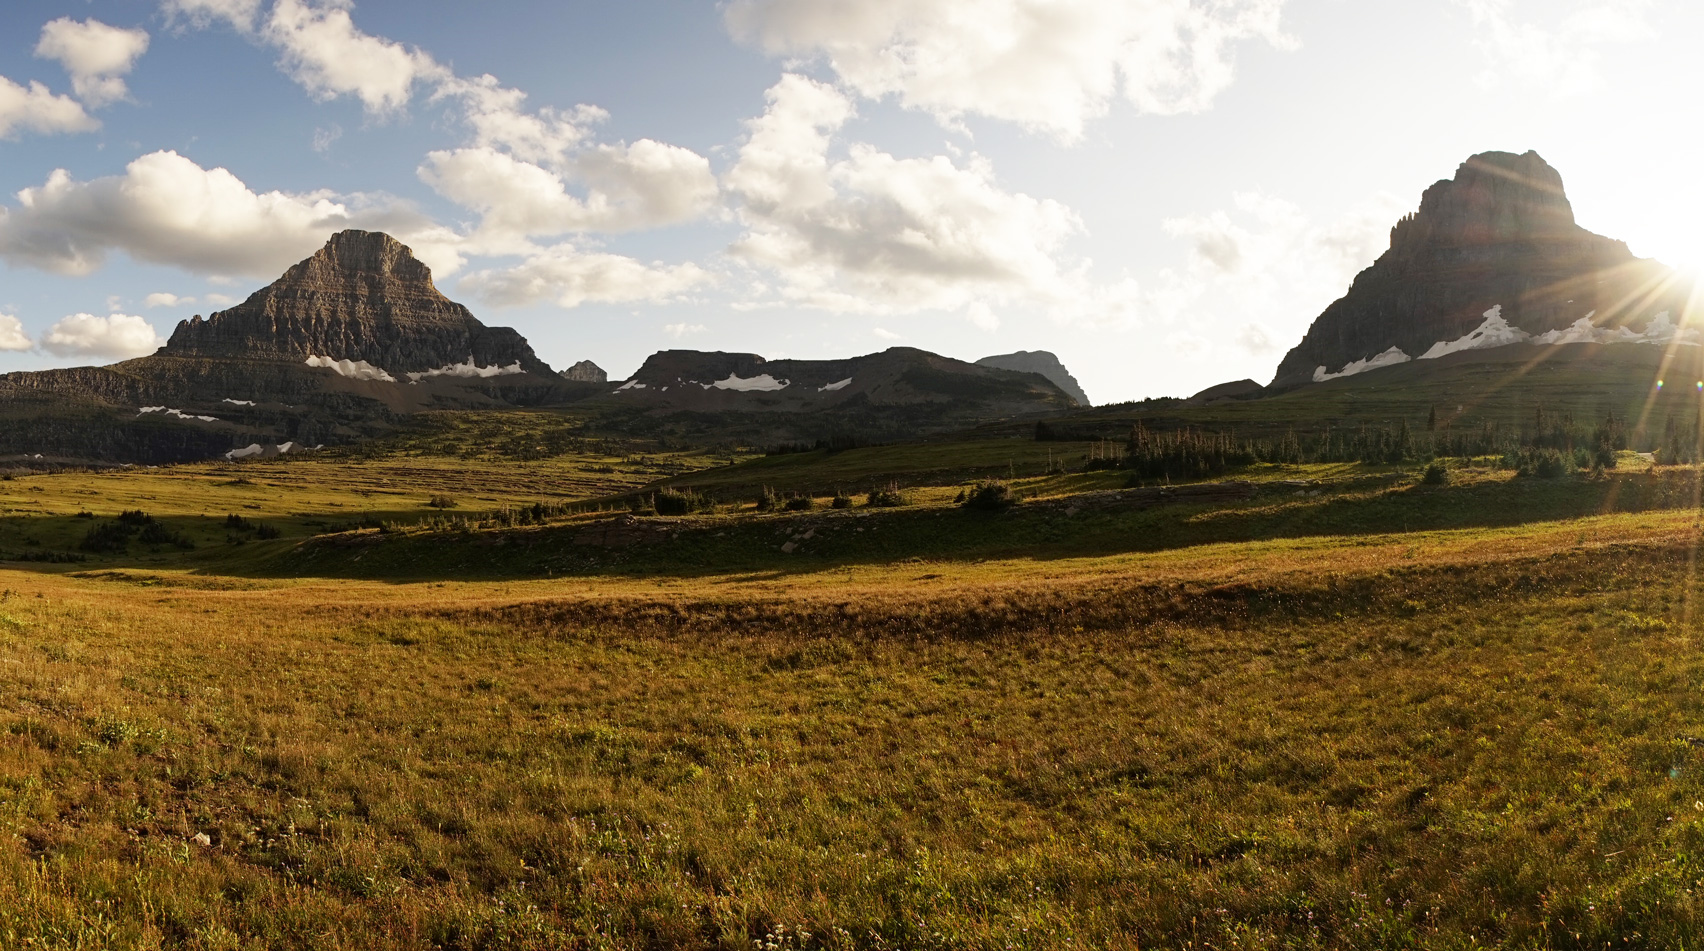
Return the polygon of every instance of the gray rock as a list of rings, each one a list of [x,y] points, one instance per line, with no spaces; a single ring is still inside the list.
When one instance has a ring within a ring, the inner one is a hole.
[[[977,365],[1020,372],[1028,372],[1040,374],[1056,385],[1079,404],[1086,407],[1092,405],[1086,394],[1056,355],[1047,351],[1018,351],[1014,353],[984,357],[976,361]]]
[[[607,372],[590,360],[583,360],[561,372],[561,377],[572,382],[604,383],[608,382]]]
[[[180,322],[161,356],[303,361],[311,355],[366,362],[397,376],[464,363],[471,357],[479,367],[520,365],[528,372],[554,376],[519,333],[509,328],[486,327],[465,307],[446,298],[433,284],[430,269],[395,239],[385,234],[351,230],[334,235],[320,251],[291,268],[278,280],[229,310]]]

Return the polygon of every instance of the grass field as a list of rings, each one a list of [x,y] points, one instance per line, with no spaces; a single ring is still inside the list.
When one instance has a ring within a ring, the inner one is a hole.
[[[1468,469],[1440,488],[1386,467],[1339,466],[1253,472],[1267,487],[1239,503],[1140,507],[1118,501],[1116,473],[1018,478],[1026,502],[1003,514],[961,511],[952,494],[1011,446],[933,451],[892,447],[719,466],[726,457],[563,454],[531,462],[426,454],[31,476],[0,483],[0,551],[73,551],[88,525],[138,507],[197,542],[0,569],[0,948],[1668,948],[1689,945],[1704,923],[1704,721],[1698,604],[1699,472],[1685,468],[1539,480]],[[623,494],[663,476],[748,493],[761,483],[818,491],[886,469],[915,486],[910,506],[760,515],[734,509],[664,520],[666,540],[615,550],[574,541],[608,516],[567,513],[528,527],[443,527],[444,515]],[[228,513],[278,525],[281,538],[232,537]],[[310,539],[368,515],[394,525]]]

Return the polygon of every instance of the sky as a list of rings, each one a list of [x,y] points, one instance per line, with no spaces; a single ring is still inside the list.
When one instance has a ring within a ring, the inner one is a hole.
[[[9,0],[0,22],[0,371],[105,363],[152,352],[182,319],[234,305],[347,227],[391,232],[432,267],[438,286],[489,324],[517,327],[553,367],[590,359],[622,380],[658,349],[753,351],[771,358],[836,358],[908,345],[967,360],[1024,349],[1056,352],[1096,403],[1180,395],[1246,376],[1264,383],[1317,314],[1387,247],[1390,226],[1472,153],[1536,150],[1562,173],[1580,224],[1678,267],[1704,266],[1698,150],[1704,4],[1646,0],[453,0]]]

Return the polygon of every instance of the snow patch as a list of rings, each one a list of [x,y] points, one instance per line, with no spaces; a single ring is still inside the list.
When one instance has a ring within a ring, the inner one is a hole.
[[[733,373],[726,379],[712,384],[716,389],[730,390],[738,392],[773,392],[782,390],[790,385],[790,381],[779,381],[769,374],[764,374],[748,379],[743,379]]]
[[[825,385],[819,388],[818,392],[838,391],[844,389],[854,381],[851,377],[837,382]]]
[[[1339,372],[1327,373],[1325,366],[1317,366],[1312,380],[1317,383],[1359,374],[1370,370],[1409,362],[1412,358],[1395,345],[1386,351],[1373,357],[1355,361],[1344,366]]]
[[[306,365],[311,367],[331,369],[340,375],[352,379],[387,382],[398,382],[388,372],[365,361],[336,360],[327,356],[311,356],[306,359]]]
[[[633,389],[635,390],[647,388],[645,384],[636,380],[629,380],[613,392],[617,393]]]
[[[1564,329],[1551,331],[1534,338],[1535,343],[1551,345],[1578,343],[1613,344],[1622,343],[1638,343],[1658,345],[1674,344],[1688,346],[1704,345],[1704,334],[1696,329],[1681,329],[1673,323],[1670,312],[1664,311],[1652,317],[1643,331],[1636,332],[1627,327],[1600,328],[1591,324],[1592,313]]]
[[[1479,327],[1456,340],[1438,342],[1418,358],[1423,360],[1436,359],[1452,353],[1505,346],[1530,341],[1531,335],[1509,324],[1502,314],[1502,305],[1496,305],[1483,314],[1483,321]]]
[[[187,414],[180,410],[168,408],[164,406],[157,406],[140,408],[139,415],[156,413],[185,420],[194,420],[206,422],[218,421],[217,417],[202,415]]]
[[[221,401],[228,404],[240,406],[246,406],[251,407],[256,405],[254,401],[239,400],[228,398],[226,398]]]
[[[227,452],[224,456],[229,462],[247,458],[273,458],[281,455],[315,450],[323,448],[323,444],[309,447],[291,441],[269,446],[257,443]]]
[[[470,355],[465,363],[448,365],[437,369],[417,372],[409,372],[405,374],[411,382],[417,382],[422,379],[443,376],[463,378],[490,378],[499,376],[521,374],[525,372],[519,360],[509,366],[499,366],[481,367],[476,365],[474,357]]]

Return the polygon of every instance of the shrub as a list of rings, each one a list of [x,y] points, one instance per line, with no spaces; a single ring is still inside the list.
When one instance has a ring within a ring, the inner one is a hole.
[[[807,511],[814,508],[814,501],[809,495],[794,495],[787,500],[784,508],[788,511]]]
[[[94,553],[122,553],[128,549],[129,541],[136,530],[123,522],[114,521],[98,523],[89,529],[78,546],[81,550]]]
[[[983,511],[1002,511],[1012,506],[1016,500],[1009,486],[1004,483],[996,481],[987,481],[978,484],[968,491],[962,504],[967,509]]]
[[[867,505],[871,507],[897,507],[909,504],[910,500],[900,489],[896,481],[885,487],[872,490],[867,496]]]
[[[832,509],[846,509],[851,508],[853,504],[853,500],[843,492],[837,492],[831,503]]]
[[[120,513],[117,519],[119,523],[135,528],[140,528],[153,522],[153,518],[141,510],[127,510]]]
[[[265,540],[272,540],[280,537],[281,531],[274,526],[264,523],[258,523],[255,527],[255,532],[258,539]]]
[[[768,512],[773,511],[778,507],[779,501],[775,493],[769,487],[764,486],[756,502],[756,510],[759,512]]]
[[[1505,466],[1516,469],[1517,476],[1536,476],[1540,478],[1553,479],[1567,474],[1572,466],[1573,459],[1559,450],[1551,448],[1524,448],[1519,451],[1508,454],[1504,460]]]
[[[225,526],[228,530],[243,531],[247,531],[251,530],[253,526],[248,520],[241,516],[235,513],[226,515]]]
[[[1442,460],[1435,460],[1426,467],[1422,479],[1422,483],[1428,485],[1446,485],[1449,480],[1448,470]]]
[[[171,545],[182,550],[193,550],[195,546],[193,542],[179,532],[171,529],[162,523],[151,519],[141,528],[138,538],[143,544],[153,546]]]
[[[658,515],[687,515],[702,505],[698,497],[692,493],[665,488],[656,493],[653,499],[653,505]]]
[[[438,509],[448,509],[457,507],[458,503],[450,496],[443,494],[434,494],[429,499],[427,504],[431,507]]]

